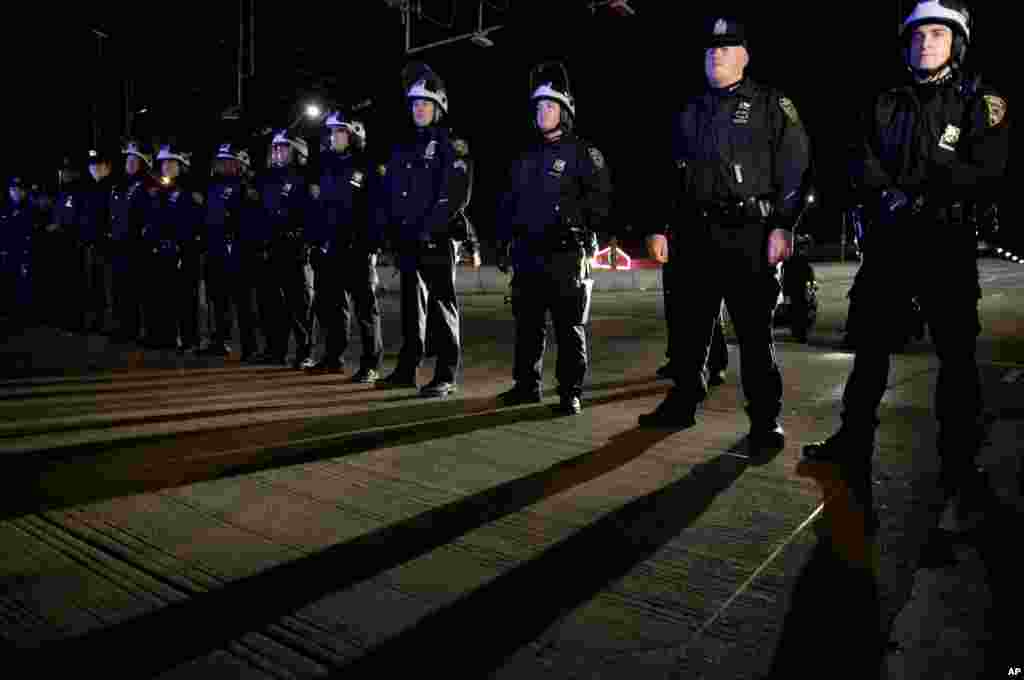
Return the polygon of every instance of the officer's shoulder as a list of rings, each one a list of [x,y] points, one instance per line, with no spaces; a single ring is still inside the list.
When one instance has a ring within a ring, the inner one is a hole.
[[[802,124],[796,105],[790,97],[781,89],[769,86],[754,84],[755,92],[759,92],[764,94],[768,98],[770,105],[781,111],[790,122],[798,125]]]
[[[997,89],[985,83],[981,83],[978,87],[977,92],[978,99],[981,101],[986,117],[988,127],[997,127],[1006,126],[1008,119],[1008,105],[1006,97],[1001,94]]]
[[[577,136],[574,141],[575,141],[578,151],[582,157],[588,158],[596,169],[601,170],[605,168],[606,162],[602,152],[596,145],[585,139]]]

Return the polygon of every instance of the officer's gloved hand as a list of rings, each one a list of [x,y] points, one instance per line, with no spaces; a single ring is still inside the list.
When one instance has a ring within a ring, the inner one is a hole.
[[[881,211],[884,216],[891,216],[909,205],[909,198],[902,190],[894,188],[890,188],[883,191],[881,195]]]

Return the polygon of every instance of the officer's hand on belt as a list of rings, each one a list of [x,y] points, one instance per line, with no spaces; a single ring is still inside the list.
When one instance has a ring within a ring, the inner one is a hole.
[[[774,266],[784,261],[793,255],[793,235],[791,231],[785,229],[777,228],[769,232],[767,252],[769,264]]]

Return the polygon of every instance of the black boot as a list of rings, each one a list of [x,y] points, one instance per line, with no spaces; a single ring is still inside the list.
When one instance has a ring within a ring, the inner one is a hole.
[[[558,405],[551,406],[554,411],[562,415],[579,415],[582,411],[582,406],[580,396],[573,394],[561,395]]]
[[[543,399],[542,390],[538,387],[533,388],[525,387],[517,383],[510,389],[497,395],[498,404],[502,406],[514,406],[531,403],[541,403]]]
[[[673,388],[653,412],[640,415],[638,419],[638,424],[643,427],[652,427],[682,430],[696,425],[696,404],[691,400],[685,398],[677,389]]]

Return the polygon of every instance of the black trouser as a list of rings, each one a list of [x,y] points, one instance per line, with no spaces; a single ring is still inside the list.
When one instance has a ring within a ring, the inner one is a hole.
[[[694,406],[707,397],[707,361],[715,329],[720,326],[721,305],[724,300],[738,337],[740,351],[742,387],[747,400],[747,413],[756,427],[773,425],[781,410],[782,385],[781,374],[775,359],[772,320],[780,288],[777,268],[768,265],[766,251],[766,232],[761,224],[733,227],[710,226],[705,234],[693,239],[691,253],[671,253],[678,264],[685,259],[685,265],[672,268],[673,290],[687,291],[688,315],[673,314],[672,360],[679,363],[675,373],[675,396]]]
[[[914,261],[898,257],[907,250],[895,248],[872,250],[865,258],[850,293],[850,341],[856,353],[854,365],[843,393],[843,428],[868,443],[872,442],[878,422],[877,412],[887,386],[891,354],[900,349],[911,331],[907,312],[912,298],[916,296],[930,329],[940,363],[934,407],[939,426],[938,451],[949,470],[960,471],[972,463],[980,445],[981,388],[976,359],[976,339],[980,329],[977,303],[980,293],[974,242],[966,238],[956,246],[947,240],[946,252],[923,253]],[[873,447],[865,446],[857,450],[869,453]]]
[[[205,268],[206,294],[212,322],[214,327],[210,334],[212,345],[226,345],[231,342],[233,326],[231,311],[233,305],[237,314],[242,357],[248,357],[256,351],[256,341],[254,329],[254,318],[252,302],[254,263],[242,253],[236,251],[229,255],[218,253],[208,253]],[[238,245],[233,243],[232,248],[237,249]]]
[[[309,356],[312,337],[312,321],[313,285],[308,256],[308,247],[301,239],[281,239],[274,244],[270,262],[272,269],[278,304],[273,300],[273,293],[268,291],[267,298],[271,329],[267,339],[268,353],[277,358],[283,359],[287,354],[290,336],[294,333],[296,341],[296,361],[300,362]]]
[[[432,316],[430,344],[437,357],[434,374],[434,382],[454,382],[461,357],[460,336],[460,318],[455,288],[456,262],[455,242],[448,240],[420,244],[419,250],[406,252],[400,256],[401,284],[401,310],[403,334],[403,343],[399,356],[397,372],[412,375],[423,361],[426,353],[428,318]]]
[[[554,253],[546,257],[543,271],[515,271],[512,283],[512,297],[513,313],[516,319],[515,338],[514,378],[518,389],[533,391],[541,389],[542,374],[546,337],[546,317],[550,310],[555,332],[558,351],[556,366],[557,392],[563,397],[581,396],[588,363],[588,349],[586,341],[586,325],[589,321],[593,284],[588,265],[580,266],[581,252]]]
[[[686,312],[685,303],[685,292],[673,290],[674,275],[672,271],[672,266],[670,262],[663,264],[662,277],[664,305],[667,330],[667,338],[666,357],[671,360],[672,353],[673,315],[683,316]],[[712,342],[709,354],[707,368],[709,375],[725,370],[728,365],[728,349],[725,339],[721,313],[713,332]]]
[[[141,325],[140,318],[140,311],[143,303],[144,269],[143,261],[144,253],[139,243],[132,240],[113,241],[111,261],[114,315],[118,328],[118,334],[121,338],[134,341],[139,337]]]
[[[108,298],[107,293],[110,282],[111,271],[105,244],[86,243],[76,245],[75,254],[77,267],[75,271],[77,282],[74,291],[77,295],[77,316],[72,328],[84,330],[103,330],[105,323]]]
[[[184,246],[181,252],[177,273],[175,278],[174,311],[176,329],[181,338],[183,347],[198,347],[200,342],[198,313],[200,300],[200,284],[202,273],[201,254]]]
[[[326,333],[325,358],[328,362],[341,364],[349,342],[352,312],[359,327],[362,350],[360,369],[380,369],[383,350],[380,311],[376,293],[378,282],[375,254],[371,254],[360,248],[337,248],[326,254],[315,247],[312,260],[315,284],[314,309],[322,333]]]
[[[172,241],[149,241],[141,259],[145,270],[145,298],[144,307],[146,344],[156,347],[171,348],[177,344],[178,325],[182,280],[178,264],[179,258],[178,249]]]
[[[59,328],[70,328],[74,323],[72,316],[76,315],[68,289],[69,285],[67,274],[71,270],[74,260],[71,256],[73,248],[70,238],[64,232],[41,232],[33,244],[31,276],[36,308],[36,317],[47,325]]]
[[[10,251],[4,252],[0,245],[0,317],[6,317],[13,322],[24,324],[30,321],[30,311],[33,305],[30,272],[30,266],[31,258],[25,256],[24,252],[15,253]]]

